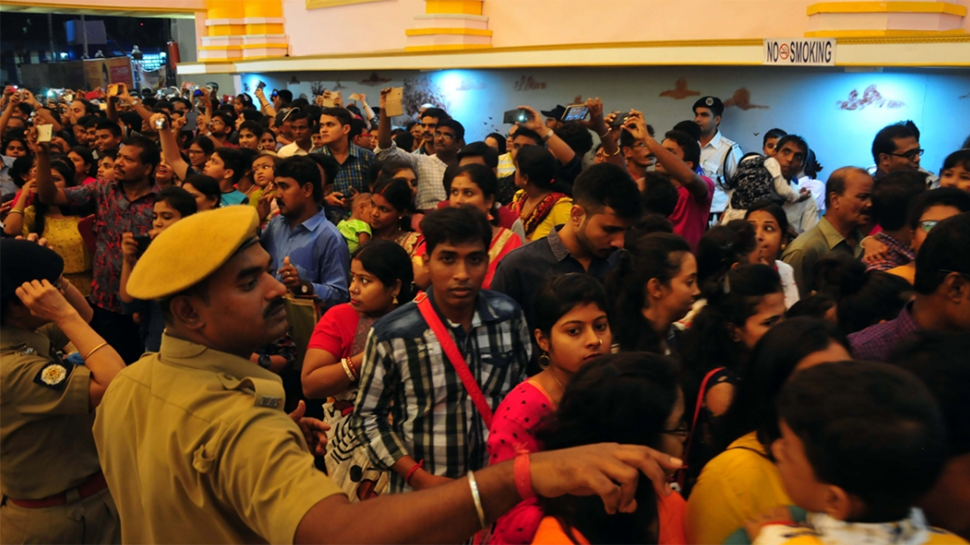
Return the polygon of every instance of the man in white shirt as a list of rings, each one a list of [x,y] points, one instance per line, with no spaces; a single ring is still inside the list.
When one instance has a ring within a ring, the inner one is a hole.
[[[381,116],[378,127],[378,143],[375,152],[378,159],[384,161],[392,159],[405,162],[411,165],[418,175],[418,185],[415,203],[418,213],[435,209],[440,202],[448,198],[443,185],[443,179],[446,168],[451,164],[457,164],[457,155],[464,143],[464,129],[461,124],[450,118],[439,119],[436,123],[433,139],[434,155],[417,155],[399,149],[392,139],[390,120],[388,116]],[[383,112],[386,105],[386,96],[391,88],[386,88],[381,91],[380,105]],[[423,123],[429,125],[426,111]]]
[[[294,156],[303,156],[308,155],[313,146],[312,137],[314,130],[315,120],[311,120],[307,113],[301,110],[295,110],[287,117],[290,123],[293,142],[282,147],[278,152],[278,156],[282,159]]]
[[[701,146],[701,166],[706,176],[715,181],[716,188],[711,208],[711,214],[721,214],[727,206],[730,196],[724,185],[725,178],[733,176],[738,163],[743,154],[739,146],[734,142],[724,137],[719,130],[719,126],[725,106],[719,98],[711,96],[705,96],[696,101],[693,106],[695,121],[701,129],[701,133],[699,141]]]

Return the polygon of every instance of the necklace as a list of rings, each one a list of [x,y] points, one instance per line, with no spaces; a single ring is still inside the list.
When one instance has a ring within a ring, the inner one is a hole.
[[[550,366],[549,371],[550,373],[559,386],[564,390],[565,388],[562,382],[558,378],[553,370]]]

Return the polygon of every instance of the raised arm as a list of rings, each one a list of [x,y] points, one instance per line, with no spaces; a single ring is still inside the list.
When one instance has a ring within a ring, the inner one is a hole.
[[[387,95],[391,90],[391,88],[383,88],[380,92],[380,98],[379,102],[382,113],[378,125],[378,147],[382,150],[390,148],[393,142],[391,136],[391,123],[390,116],[386,115],[386,99]]]
[[[164,113],[157,113],[150,116],[149,123],[154,127],[157,120],[162,120],[164,124],[162,129],[158,131],[162,154],[165,161],[173,170],[176,176],[181,180],[185,180],[189,165],[182,157],[177,143],[174,130],[170,130],[168,119]]]
[[[35,193],[36,185],[36,181],[30,181],[23,186],[18,196],[11,209],[4,220],[4,233],[9,236],[15,237],[24,234],[23,229],[25,222],[24,214],[27,207],[27,203],[31,195]]]
[[[91,410],[98,406],[109,384],[119,372],[125,368],[125,364],[120,355],[95,332],[81,314],[58,289],[45,280],[35,281],[24,284],[15,291],[17,295],[28,309],[35,315],[55,323],[68,338],[85,360],[84,364],[91,372],[89,388],[89,403]]]
[[[41,202],[50,205],[62,206],[68,204],[68,199],[63,189],[56,187],[51,175],[50,152],[50,148],[48,143],[37,143],[37,130],[35,126],[28,131],[28,141],[31,147],[36,152],[36,168],[37,196]]]
[[[683,185],[696,200],[706,199],[709,195],[709,188],[706,182],[682,160],[656,142],[649,134],[646,123],[641,112],[632,109],[630,114],[622,129],[629,132],[637,139],[643,141],[671,177]]]
[[[458,543],[466,540],[482,527],[469,479],[462,477],[428,490],[405,494],[385,495],[351,505],[344,495],[337,494],[321,501],[311,508],[299,523],[294,543]],[[663,468],[680,468],[680,461],[646,447],[610,444],[598,444],[563,450],[530,454],[528,473],[535,496],[552,498],[564,495],[600,496],[608,513],[633,512],[638,507],[634,498],[637,486],[653,486],[659,496],[668,496],[670,491]],[[475,472],[474,477],[485,525],[492,522],[524,499],[517,488],[513,461],[509,461]],[[642,474],[646,476],[646,483],[637,478]]]
[[[366,95],[363,93],[358,93],[365,116],[365,121],[369,130],[373,130],[374,128],[372,124],[372,121],[376,116],[374,112],[369,105],[366,100]]]
[[[546,144],[551,154],[558,160],[560,164],[565,165],[571,162],[575,156],[575,153],[569,145],[556,135],[553,130],[545,126],[539,113],[534,109],[528,106],[521,105],[517,108],[523,109],[529,112],[529,120],[525,122],[518,122],[519,125],[530,129],[538,133]]]
[[[262,113],[274,119],[277,113],[275,109],[272,104],[268,101],[262,88],[257,88],[254,93],[260,103]]]
[[[34,108],[35,113],[35,117],[39,117],[42,121],[42,123],[35,123],[35,125],[42,124],[51,124],[54,132],[61,131],[63,128],[60,122],[52,115],[50,111],[38,102],[33,94],[29,90],[23,89],[24,100]]]
[[[10,95],[5,108],[0,116],[0,132],[6,131],[5,130],[9,120],[12,116],[12,114],[21,100],[19,93],[14,93]]]

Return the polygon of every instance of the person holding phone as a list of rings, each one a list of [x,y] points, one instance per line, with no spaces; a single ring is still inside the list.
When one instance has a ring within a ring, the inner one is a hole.
[[[138,300],[128,294],[127,287],[133,268],[152,240],[173,224],[197,212],[196,199],[187,191],[179,187],[169,187],[160,191],[156,196],[152,216],[152,228],[147,235],[138,235],[128,232],[122,233],[122,244],[123,260],[119,295],[126,313],[139,316],[139,332],[146,351],[155,352],[160,351],[162,334],[164,329],[164,319],[158,302]]]
[[[36,178],[25,185],[17,198],[5,221],[4,232],[9,236],[27,236],[32,233],[47,239],[50,246],[64,261],[64,274],[85,297],[91,293],[93,260],[92,252],[84,242],[78,227],[83,217],[63,213],[61,206],[47,204],[33,197],[33,204],[27,206],[28,199],[35,196],[37,185],[51,183],[60,189],[76,186],[75,166],[63,160],[52,161],[49,142],[38,142],[38,128],[31,128],[28,134],[28,145],[36,157]]]

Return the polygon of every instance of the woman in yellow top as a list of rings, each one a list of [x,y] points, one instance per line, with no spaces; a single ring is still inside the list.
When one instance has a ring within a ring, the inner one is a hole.
[[[48,240],[48,246],[61,256],[64,262],[64,276],[85,296],[89,295],[91,290],[93,258],[91,252],[83,240],[78,227],[81,217],[64,215],[59,207],[45,205],[34,197],[32,206],[26,206],[29,197],[34,194],[38,179],[53,178],[54,184],[59,188],[64,188],[74,184],[75,176],[75,165],[59,160],[51,162],[49,143],[36,143],[36,132],[33,128],[27,142],[36,156],[36,179],[24,185],[17,201],[6,219],[4,230],[8,236],[26,236],[32,232]]]
[[[523,146],[517,153],[516,161],[515,184],[519,189],[514,196],[510,208],[519,215],[524,227],[527,241],[531,242],[546,237],[553,228],[568,221],[573,199],[563,193],[554,191],[553,186],[557,169],[556,160],[551,153],[541,146]]]
[[[747,541],[735,541],[734,533],[743,528],[746,521],[779,507],[790,507],[794,505],[784,488],[780,475],[770,454],[770,444],[780,436],[776,407],[776,400],[784,384],[793,373],[821,363],[851,360],[848,342],[832,323],[808,318],[795,318],[774,326],[756,345],[747,369],[742,376],[731,407],[725,417],[722,436],[725,443],[729,443],[726,450],[706,464],[691,492],[687,508],[688,542],[696,544],[722,544],[730,537],[730,543]]]

